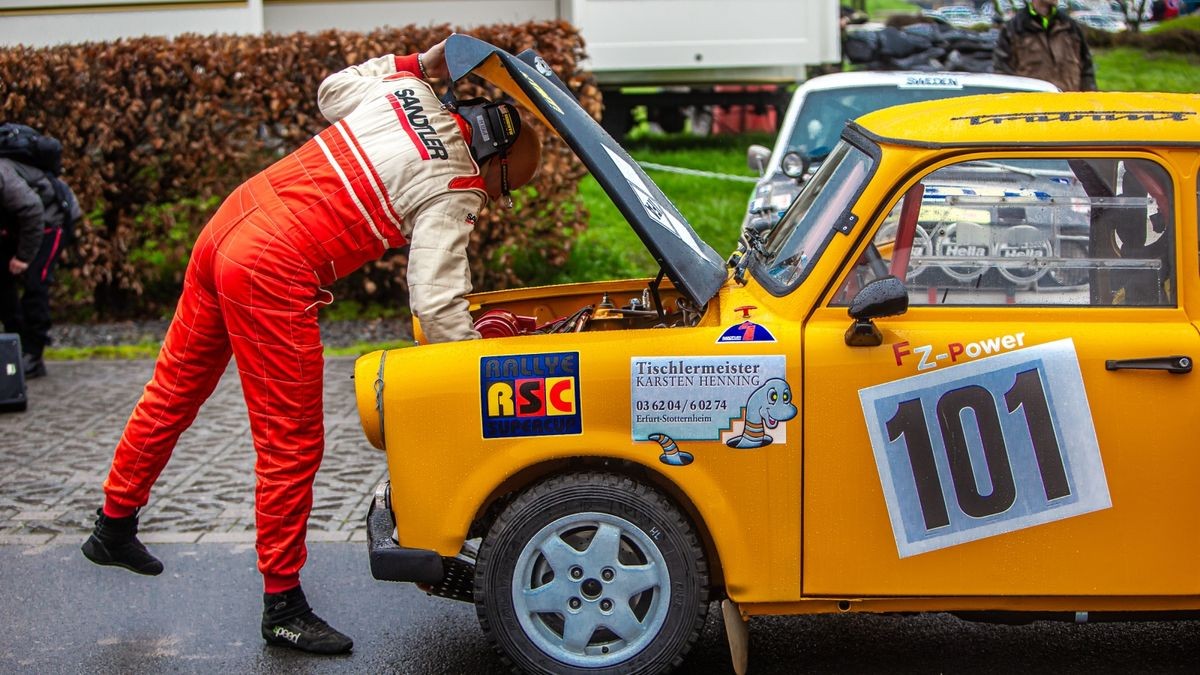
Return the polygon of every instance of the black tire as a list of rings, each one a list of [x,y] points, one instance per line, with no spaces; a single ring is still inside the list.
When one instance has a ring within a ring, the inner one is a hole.
[[[555,476],[531,487],[507,507],[484,538],[476,564],[474,594],[480,625],[508,664],[518,671],[536,673],[662,673],[677,668],[696,640],[707,615],[708,575],[706,558],[693,526],[669,498],[650,486],[624,476],[599,471]],[[513,592],[519,582],[521,594]]]

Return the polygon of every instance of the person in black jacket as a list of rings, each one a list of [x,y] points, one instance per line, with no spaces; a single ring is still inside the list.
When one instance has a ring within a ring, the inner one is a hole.
[[[23,365],[26,379],[41,377],[47,373],[42,356],[48,342],[51,320],[49,292],[54,266],[63,244],[64,232],[80,218],[81,212],[76,196],[59,178],[39,168],[0,156],[0,265],[0,318],[6,332],[20,334]]]

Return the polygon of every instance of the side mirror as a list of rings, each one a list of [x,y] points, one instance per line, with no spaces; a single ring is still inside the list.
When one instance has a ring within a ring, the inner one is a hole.
[[[747,149],[747,165],[749,169],[757,172],[760,176],[764,174],[772,153],[770,149],[762,145],[754,144]]]
[[[871,319],[904,314],[908,307],[908,293],[902,281],[895,277],[889,275],[870,282],[855,295],[848,312],[854,321],[844,334],[845,343],[849,346],[879,346],[882,342],[882,335]]]
[[[784,174],[791,178],[798,180],[802,178],[807,172],[811,164],[809,157],[802,152],[792,151],[785,154],[781,161],[781,169]]]

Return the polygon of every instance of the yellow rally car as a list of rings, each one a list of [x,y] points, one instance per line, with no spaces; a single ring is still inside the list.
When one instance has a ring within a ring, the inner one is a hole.
[[[371,570],[380,579],[418,582],[433,593],[475,602],[483,629],[517,669],[538,672],[659,672],[679,665],[705,620],[709,600],[721,600],[737,666],[744,667],[745,618],[763,614],[950,611],[980,619],[1045,618],[1172,617],[1200,608],[1199,375],[1190,373],[1200,349],[1197,170],[1200,166],[1200,96],[1162,94],[1006,94],[913,104],[858,118],[780,221],[748,227],[739,250],[728,262],[703,242],[634,161],[584,113],[534,53],[515,57],[470,38],[455,35],[446,51],[455,80],[473,72],[498,85],[545,121],[578,153],[663,267],[659,278],[484,293],[471,298],[484,339],[369,354],[355,365],[359,410],[368,440],[388,453],[389,473],[369,515]]]

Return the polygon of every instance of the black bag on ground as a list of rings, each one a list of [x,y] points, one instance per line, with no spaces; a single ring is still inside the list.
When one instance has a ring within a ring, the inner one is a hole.
[[[15,334],[0,334],[0,412],[18,412],[26,410],[27,406],[26,386],[22,361],[22,353],[19,336]]]
[[[921,52],[900,58],[892,57],[890,61],[892,70],[910,70],[926,72],[932,72],[946,69],[940,60],[945,56],[945,50],[937,47],[932,47]]]
[[[867,63],[874,59],[879,47],[879,37],[877,31],[863,31],[850,31],[846,36],[843,43],[843,52],[850,62],[856,64]]]
[[[879,34],[879,55],[888,58],[899,59],[928,50],[933,47],[933,42],[928,36],[907,31],[903,31],[890,27],[885,27]]]
[[[969,53],[962,53],[956,50],[950,52],[946,57],[944,61],[945,68],[949,70],[976,73],[990,73],[994,72],[994,67],[992,59],[990,55],[984,56],[979,56]]]
[[[42,134],[27,125],[15,123],[0,124],[0,157],[7,157],[22,163],[37,167],[56,176],[60,174],[62,169],[62,145],[57,139]]]

